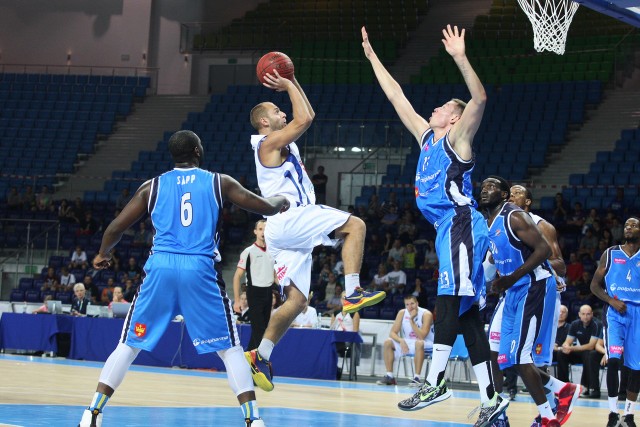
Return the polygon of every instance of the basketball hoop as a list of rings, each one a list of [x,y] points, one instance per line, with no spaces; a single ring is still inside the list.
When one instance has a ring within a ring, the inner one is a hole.
[[[534,48],[539,52],[546,50],[562,55],[565,51],[566,40],[570,24],[580,4],[570,0],[518,0],[518,2],[532,24],[534,33]]]

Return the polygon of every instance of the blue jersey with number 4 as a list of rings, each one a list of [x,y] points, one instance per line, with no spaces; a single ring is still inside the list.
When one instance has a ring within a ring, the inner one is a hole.
[[[163,252],[190,255],[202,255],[218,258],[218,222],[221,217],[222,203],[219,174],[210,172],[199,168],[176,168],[153,179],[151,185],[148,208],[155,231],[152,248],[152,252]]]
[[[604,274],[606,292],[611,297],[627,302],[640,303],[640,255],[637,253],[630,257],[626,253],[621,246],[614,246],[607,249],[606,253],[605,276]]]

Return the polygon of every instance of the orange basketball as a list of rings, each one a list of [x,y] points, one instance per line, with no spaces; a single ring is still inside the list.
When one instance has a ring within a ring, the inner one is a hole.
[[[294,66],[292,61],[286,54],[279,52],[269,52],[261,57],[257,64],[256,71],[258,79],[261,83],[265,82],[264,78],[267,73],[271,73],[273,76],[273,69],[277,70],[280,76],[291,80],[294,75]]]

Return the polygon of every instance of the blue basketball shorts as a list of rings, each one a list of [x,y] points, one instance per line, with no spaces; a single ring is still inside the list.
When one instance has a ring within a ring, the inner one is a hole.
[[[153,350],[174,317],[179,314],[183,315],[187,331],[197,352],[201,354],[227,349],[241,343],[232,316],[232,307],[224,289],[224,283],[220,286],[214,266],[214,260],[210,257],[195,255],[184,255],[156,252],[151,255],[144,266],[146,275],[138,293],[125,320],[121,341],[130,346],[149,351]]]
[[[489,244],[487,224],[484,217],[471,206],[456,208],[452,217],[445,220],[437,227],[436,250],[439,262],[439,273],[437,295],[461,296],[460,314],[465,313],[474,303],[478,303],[486,293],[483,267],[482,263]]]
[[[640,304],[625,301],[627,308],[626,312],[623,316],[611,307],[607,307],[606,317],[606,323],[604,331],[605,342],[605,346],[609,358],[620,358],[624,353],[624,365],[634,370],[640,370],[640,352],[636,349],[640,348]],[[625,347],[631,351],[624,352]]]
[[[533,363],[540,367],[551,363],[553,348],[553,330],[556,326],[553,322],[556,297],[555,280],[552,276],[532,283],[528,285],[513,287],[507,290],[504,300],[500,336],[498,361],[501,370],[516,365]]]

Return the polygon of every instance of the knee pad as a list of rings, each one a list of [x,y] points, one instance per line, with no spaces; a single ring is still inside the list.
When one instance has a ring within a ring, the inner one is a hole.
[[[436,300],[436,314],[434,324],[435,332],[434,343],[453,346],[459,331],[459,320],[458,315],[460,304],[460,298],[456,296],[438,296]]]

